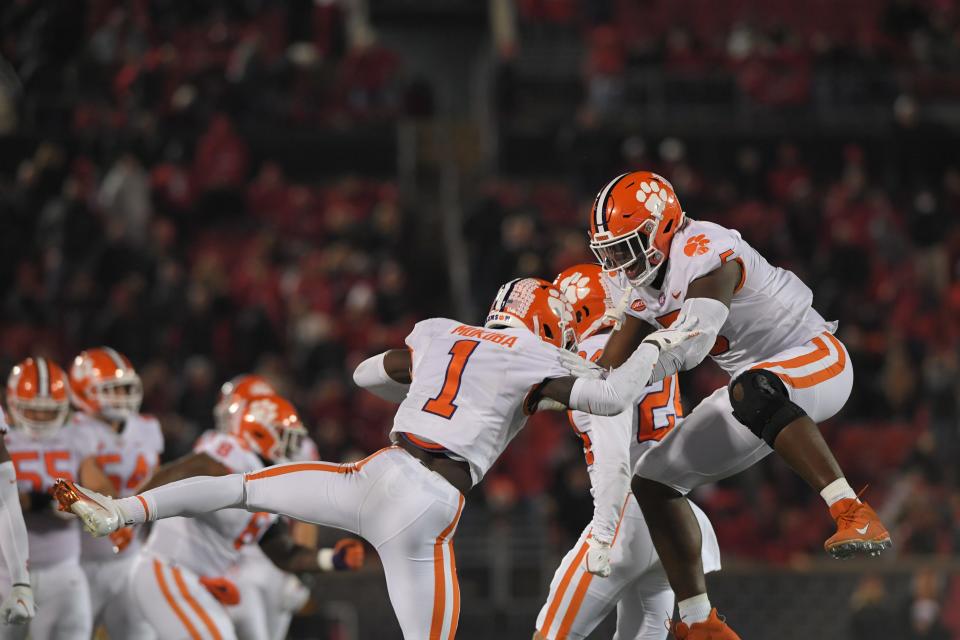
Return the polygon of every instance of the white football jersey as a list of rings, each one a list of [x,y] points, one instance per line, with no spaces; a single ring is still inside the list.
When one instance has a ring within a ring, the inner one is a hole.
[[[524,401],[531,389],[546,379],[571,375],[560,365],[558,348],[545,342],[528,330],[512,328],[497,330],[478,328],[447,319],[435,318],[419,322],[405,340],[412,353],[412,382],[409,392],[397,411],[391,436],[395,442],[400,431],[441,446],[469,462],[473,483],[477,484],[525,424]]]
[[[52,488],[58,478],[74,481],[78,480],[80,463],[92,454],[87,442],[67,426],[47,437],[34,437],[21,429],[11,428],[4,437],[6,446],[16,469],[18,490],[23,493],[46,493]],[[44,568],[69,560],[79,561],[81,543],[79,521],[74,518],[61,518],[53,513],[53,504],[41,511],[30,511],[23,513],[28,535],[30,567]],[[0,554],[0,565],[4,562]]]
[[[689,219],[674,236],[661,290],[648,287],[632,288],[626,312],[658,328],[670,326],[678,316],[691,282],[717,269],[725,262],[736,261],[741,264],[742,276],[732,299],[728,318],[720,331],[710,355],[728,374],[733,375],[744,367],[806,342],[822,332],[834,333],[837,323],[826,321],[812,306],[813,292],[792,272],[772,266],[735,231],[712,223]],[[619,300],[629,285],[625,277],[605,275],[615,300]]]
[[[159,457],[164,448],[164,440],[159,422],[155,417],[137,414],[126,420],[120,432],[116,432],[109,424],[86,414],[78,412],[71,417],[69,428],[75,429],[79,437],[85,438],[94,452],[95,460],[110,480],[118,497],[127,497],[135,494],[138,487],[153,474],[159,463]],[[95,538],[91,536],[82,536],[82,558],[84,562],[103,560],[114,558],[113,544],[109,538]],[[136,534],[123,553],[133,555],[141,544],[140,536]]]
[[[154,522],[151,531],[143,550],[171,564],[186,567],[200,576],[215,577],[223,576],[239,559],[240,550],[244,545],[257,543],[266,531],[277,519],[277,515],[264,512],[251,513],[242,509],[224,509],[193,518],[175,517]],[[263,469],[262,461],[238,438],[231,434],[217,433],[203,438],[194,448],[195,452],[204,453],[221,463],[233,473],[242,473]]]
[[[623,505],[624,495],[628,494],[631,472],[642,453],[669,433],[682,420],[682,410],[678,379],[675,374],[646,387],[634,409],[614,416],[595,416],[579,411],[570,411],[569,415],[572,427],[582,442],[591,482],[591,491],[595,506],[592,527],[600,539],[607,541],[612,540]],[[580,343],[580,356],[595,362],[599,358],[611,334],[604,333],[592,335]]]

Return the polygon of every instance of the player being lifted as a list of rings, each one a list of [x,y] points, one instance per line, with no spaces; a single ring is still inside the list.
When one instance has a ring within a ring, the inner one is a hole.
[[[655,445],[680,423],[682,411],[676,374],[648,386],[637,405],[616,416],[600,417],[573,410],[569,414],[571,425],[582,441],[594,499],[594,515],[575,546],[565,555],[551,582],[549,594],[537,618],[535,640],[581,639],[589,636],[616,606],[617,615],[616,638],[636,640],[663,640],[667,634],[666,621],[674,610],[674,595],[657,556],[640,508],[630,492],[631,468],[645,451]],[[568,268],[556,277],[555,283],[572,308],[580,355],[592,361],[598,359],[616,324],[611,314],[613,304],[598,265],[582,264]],[[720,554],[714,531],[705,514],[692,504],[703,534],[703,560],[705,571],[720,570]],[[596,573],[606,579],[594,579],[582,562],[591,543],[609,548],[609,562]]]
[[[200,516],[213,510],[238,507],[283,514],[299,520],[343,529],[364,537],[376,548],[384,568],[389,595],[405,638],[413,640],[454,638],[460,603],[452,541],[464,504],[464,494],[481,479],[525,423],[526,416],[541,395],[575,408],[614,415],[636,402],[662,349],[674,348],[690,337],[680,332],[653,337],[604,380],[573,378],[559,363],[559,351],[574,344],[570,308],[550,282],[530,278],[514,280],[501,288],[482,329],[439,317],[418,323],[406,339],[407,349],[387,351],[360,364],[354,375],[355,382],[379,395],[400,402],[390,436],[395,444],[353,464],[333,464],[325,462],[285,464],[250,473],[177,482],[118,502],[65,483],[58,492],[62,505],[81,515],[90,531],[101,536],[127,525],[182,515]],[[586,555],[607,554],[603,549],[591,549]]]
[[[659,356],[652,381],[697,366],[708,354],[732,377],[729,385],[716,390],[687,416],[681,429],[676,429],[637,461],[633,486],[657,550],[679,602],[682,623],[676,631],[681,638],[736,638],[735,634],[719,620],[708,602],[701,560],[701,531],[685,495],[696,486],[737,474],[775,450],[825,500],[838,530],[824,546],[833,557],[878,553],[891,545],[891,537],[872,509],[856,497],[816,426],[841,410],[851,391],[853,372],[848,352],[834,335],[836,323],[826,321],[812,307],[812,292],[793,273],[772,266],[735,231],[686,217],[670,183],[651,172],[631,172],[614,178],[598,193],[590,218],[590,245],[604,269],[617,273],[610,281],[627,314],[623,327],[611,336],[598,363],[601,369],[618,366],[644,341],[666,329],[699,332],[698,336]]]

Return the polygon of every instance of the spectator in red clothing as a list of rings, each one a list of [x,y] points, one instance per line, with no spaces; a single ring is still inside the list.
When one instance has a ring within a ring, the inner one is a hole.
[[[247,176],[249,164],[249,151],[246,143],[235,130],[229,117],[224,114],[217,114],[211,119],[209,127],[199,140],[195,151],[193,174],[194,183],[200,191],[206,191],[222,189],[239,189],[243,184]]]

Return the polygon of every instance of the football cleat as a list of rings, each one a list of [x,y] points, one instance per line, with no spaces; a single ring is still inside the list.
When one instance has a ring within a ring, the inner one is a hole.
[[[891,536],[873,509],[867,504],[851,498],[843,498],[830,507],[831,516],[836,520],[838,531],[825,542],[824,549],[836,559],[845,559],[858,555],[879,556],[883,551],[892,546]]]
[[[64,511],[70,511],[77,515],[81,520],[85,529],[95,537],[102,537],[110,534],[125,526],[125,518],[119,507],[113,499],[60,478],[53,488],[53,495],[59,504],[59,508]]]
[[[683,622],[679,622],[669,627],[673,637],[677,640],[740,640],[740,638],[730,627],[726,625],[725,620],[720,618],[715,607],[710,612],[707,620],[689,625]]]

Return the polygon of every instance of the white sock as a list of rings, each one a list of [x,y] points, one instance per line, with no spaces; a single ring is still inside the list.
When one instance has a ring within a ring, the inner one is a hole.
[[[847,498],[856,500],[857,496],[845,478],[841,477],[827,485],[824,489],[819,492],[829,508],[841,499]]]
[[[687,599],[678,602],[679,613],[681,620],[689,625],[705,621],[708,617],[712,608],[707,594],[703,593]]]
[[[137,495],[125,498],[115,499],[115,503],[120,509],[124,517],[124,523],[128,526],[136,524],[141,524],[149,520],[148,508],[146,503],[141,496]]]

